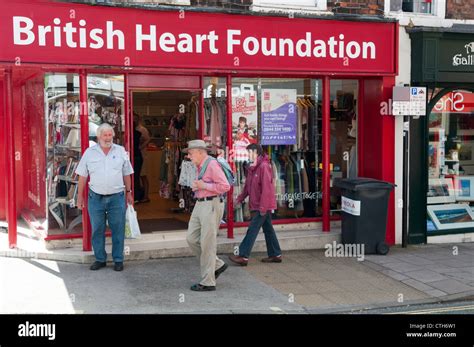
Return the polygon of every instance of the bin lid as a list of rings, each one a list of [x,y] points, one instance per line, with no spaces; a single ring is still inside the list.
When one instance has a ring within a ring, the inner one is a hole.
[[[396,185],[391,183],[371,178],[359,177],[355,178],[337,179],[334,182],[334,186],[336,187],[353,191],[365,190],[378,189],[389,189],[389,190],[393,189]]]

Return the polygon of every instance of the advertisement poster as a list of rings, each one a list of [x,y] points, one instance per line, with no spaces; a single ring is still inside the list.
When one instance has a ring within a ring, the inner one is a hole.
[[[291,145],[296,144],[296,134],[297,118],[296,101],[297,93],[296,89],[263,89],[262,93],[261,138],[262,145]]]
[[[256,91],[246,91],[232,96],[232,121],[234,146],[233,151],[235,161],[248,161],[248,156],[246,148],[250,143],[257,143],[258,140],[257,135],[257,95]]]

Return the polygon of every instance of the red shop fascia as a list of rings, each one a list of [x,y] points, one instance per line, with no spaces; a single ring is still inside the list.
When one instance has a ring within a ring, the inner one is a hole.
[[[46,157],[44,101],[44,78],[47,73],[74,73],[79,75],[81,104],[87,102],[87,74],[120,74],[124,76],[125,93],[126,147],[131,151],[129,130],[132,126],[130,90],[135,89],[202,90],[204,77],[225,77],[227,81],[227,95],[231,95],[232,77],[270,77],[317,78],[322,80],[322,99],[323,168],[330,168],[330,79],[357,79],[359,84],[358,93],[358,175],[394,182],[394,118],[380,114],[381,104],[389,102],[398,70],[398,22],[375,20],[371,21],[284,17],[200,12],[189,10],[151,10],[30,1],[9,2],[1,0],[0,7],[0,141],[0,220],[7,220],[9,227],[9,246],[17,247],[17,219],[24,216],[33,199],[37,208],[46,211]],[[278,223],[321,222],[323,231],[330,232],[330,193],[330,171],[322,170],[323,218],[282,220]],[[393,192],[390,200],[386,236],[387,242],[393,245],[395,238],[395,203]],[[54,237],[83,237],[83,250],[90,250],[90,227],[86,208],[83,212],[83,234],[61,235]],[[82,152],[88,143],[88,110],[81,110]],[[229,203],[228,236],[233,238],[233,205]],[[265,42],[277,42],[275,51],[264,50]],[[280,40],[286,40],[286,49],[280,50]],[[35,150],[24,148],[33,140]],[[228,134],[232,133],[231,124],[228,120]],[[231,98],[226,98],[231,111]]]

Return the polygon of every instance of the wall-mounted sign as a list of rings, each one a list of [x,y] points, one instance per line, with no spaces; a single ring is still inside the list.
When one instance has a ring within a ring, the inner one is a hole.
[[[422,116],[426,115],[426,99],[427,91],[425,87],[394,87],[393,90],[392,115],[413,116]]]
[[[396,73],[396,23],[331,20],[209,13],[150,10],[101,6],[93,6],[49,1],[22,0],[12,6],[10,2],[0,2],[0,62],[17,63],[21,58],[21,63],[52,63],[117,66],[122,67],[201,68],[263,71],[267,70],[316,71],[343,71],[390,74]]]
[[[453,56],[452,65],[455,66],[463,65],[470,66],[474,66],[474,42],[471,42],[465,45],[464,44],[465,52],[459,53]]]
[[[442,38],[439,42],[439,70],[443,72],[446,71],[459,71],[474,72],[474,41],[471,36],[464,39],[455,39],[447,40]]]

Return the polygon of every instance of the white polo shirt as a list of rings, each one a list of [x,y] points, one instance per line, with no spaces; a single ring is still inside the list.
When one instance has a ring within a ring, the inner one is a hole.
[[[125,187],[123,177],[135,173],[130,162],[129,157],[125,150],[125,148],[119,145],[113,144],[107,156],[105,155],[99,144],[87,148],[81,159],[75,172],[79,175],[85,177],[90,176],[89,188],[95,193],[103,195],[115,194],[124,191]]]

